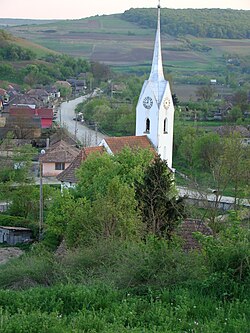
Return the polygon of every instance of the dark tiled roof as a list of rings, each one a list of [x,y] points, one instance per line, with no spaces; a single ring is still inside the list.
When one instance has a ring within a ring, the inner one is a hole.
[[[50,138],[50,144],[53,145],[58,142],[62,140],[68,144],[72,146],[75,145],[75,146],[77,145],[77,141],[68,134],[63,128],[58,128],[60,129],[57,129],[56,133],[53,134]]]
[[[39,96],[44,96],[42,97],[46,96],[49,96],[48,92],[44,89],[32,89],[27,92],[28,95]]]
[[[76,158],[79,153],[79,149],[73,146],[68,145],[67,143],[63,141],[59,141],[48,149],[44,155],[40,155],[40,156],[39,160],[44,163],[56,163],[54,162],[70,163]]]
[[[13,129],[19,129],[36,128],[40,129],[41,127],[41,122],[40,118],[31,117],[26,115],[22,116],[23,117],[10,115],[6,120],[6,127]]]
[[[140,148],[145,149],[149,149],[155,151],[151,142],[146,135],[144,136],[135,136],[115,137],[105,138],[105,140],[114,155],[115,154],[119,153],[123,148],[128,147],[132,149],[136,149]]]
[[[16,94],[12,100],[11,98],[10,105],[36,105],[37,107],[42,106],[43,106],[43,103],[38,97],[34,96],[25,95],[17,94],[17,96]]]
[[[30,116],[28,117],[33,117],[34,114],[34,110],[32,108],[28,107],[11,107],[9,110],[9,112],[10,116],[21,117],[26,116],[26,117]]]
[[[82,149],[78,155],[68,167],[61,173],[56,178],[62,182],[75,183],[77,182],[76,175],[75,176],[76,171],[80,166],[83,161],[85,161],[88,156],[94,153],[97,154],[97,153],[101,154],[106,150],[102,147],[99,146],[95,147],[87,147]]]
[[[200,232],[204,235],[208,236],[213,234],[211,228],[208,227],[203,221],[195,219],[187,219],[181,223],[179,227],[177,232],[179,236],[183,239],[183,248],[185,251],[196,250],[194,249],[199,250],[201,249],[201,245],[199,243],[195,238],[193,234],[195,232]]]
[[[236,125],[234,126],[220,126],[215,128],[214,131],[221,136],[228,136],[234,133],[237,133],[243,137],[250,137],[250,131],[245,127],[240,125]]]

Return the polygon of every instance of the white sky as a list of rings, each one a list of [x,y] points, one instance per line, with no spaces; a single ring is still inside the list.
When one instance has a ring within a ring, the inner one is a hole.
[[[42,19],[51,18],[63,19],[82,18],[97,15],[117,13],[121,13],[128,9],[133,8],[156,7],[158,3],[158,0],[126,0],[124,1],[118,0],[43,0],[0,0],[0,18],[27,18],[34,19],[38,18]],[[226,8],[250,10],[250,0],[179,0],[170,1],[168,0],[161,0],[161,6],[171,8]]]

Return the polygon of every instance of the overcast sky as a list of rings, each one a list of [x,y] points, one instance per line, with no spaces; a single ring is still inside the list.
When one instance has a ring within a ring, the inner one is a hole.
[[[97,15],[117,13],[121,13],[130,8],[156,7],[158,3],[158,0],[91,0],[88,1],[84,0],[0,0],[0,18],[39,18],[43,19],[48,18],[60,18],[64,19],[81,18]],[[226,8],[250,10],[250,0],[200,0],[176,0],[172,1],[166,0],[161,0],[161,6],[171,8]]]

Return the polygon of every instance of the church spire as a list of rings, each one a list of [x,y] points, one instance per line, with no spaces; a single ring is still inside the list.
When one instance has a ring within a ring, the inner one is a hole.
[[[158,19],[156,36],[155,41],[154,52],[152,64],[151,71],[149,78],[149,81],[157,82],[165,80],[163,72],[162,56],[161,47],[161,42],[160,23],[160,11],[161,7],[160,4],[160,0],[159,0],[158,9]]]

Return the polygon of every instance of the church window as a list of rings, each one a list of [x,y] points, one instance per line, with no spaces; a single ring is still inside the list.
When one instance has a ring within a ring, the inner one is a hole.
[[[163,131],[164,133],[168,133],[168,120],[166,117],[164,120],[164,127]]]
[[[148,117],[146,120],[146,128],[145,132],[148,133],[150,132],[150,121]]]

